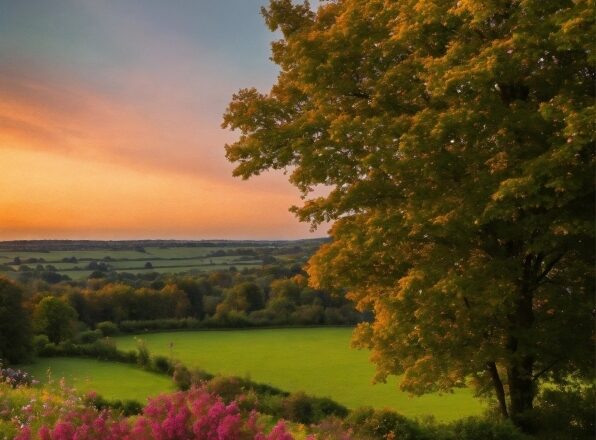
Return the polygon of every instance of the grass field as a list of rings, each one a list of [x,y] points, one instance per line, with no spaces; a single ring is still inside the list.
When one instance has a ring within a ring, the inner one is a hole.
[[[234,253],[235,249],[251,249],[260,251],[264,249],[275,250],[291,249],[294,243],[279,243],[270,245],[265,242],[258,243],[230,242],[226,245],[196,246],[151,247],[146,245],[142,250],[126,249],[102,249],[36,250],[0,249],[0,274],[16,279],[25,268],[34,269],[39,265],[44,267],[53,266],[57,272],[76,280],[88,277],[92,270],[87,266],[93,261],[108,264],[112,271],[130,273],[146,273],[150,272],[169,273],[198,272],[209,272],[219,270],[227,270],[233,266],[238,269],[259,267],[263,264],[260,256],[248,257]],[[312,252],[312,244],[306,244],[304,250],[296,255],[288,254],[280,258],[289,261],[303,261],[306,257],[306,252]],[[21,261],[21,265],[13,263],[17,256]],[[229,255],[215,255],[219,251],[227,252]],[[152,268],[145,268],[145,263],[151,263]],[[77,261],[63,261],[74,257]]]
[[[310,394],[329,397],[351,408],[360,406],[389,407],[409,417],[432,415],[442,422],[481,413],[484,406],[473,397],[470,390],[459,390],[453,394],[442,395],[436,394],[419,397],[412,397],[398,390],[395,378],[386,384],[370,384],[375,369],[368,361],[367,352],[349,349],[350,328],[312,328],[308,329],[278,329],[156,333],[142,336],[152,354],[171,356],[189,366],[199,367],[209,372],[248,377],[256,381],[270,384],[289,391],[304,391]],[[120,349],[134,349],[136,345],[135,336],[115,337]]]
[[[22,367],[44,383],[48,378],[47,373],[50,369],[52,380],[66,379],[68,384],[83,392],[94,390],[107,399],[133,399],[144,403],[148,397],[164,392],[173,391],[174,387],[171,379],[165,376],[144,371],[132,365],[77,358],[39,358],[35,364],[27,365]]]

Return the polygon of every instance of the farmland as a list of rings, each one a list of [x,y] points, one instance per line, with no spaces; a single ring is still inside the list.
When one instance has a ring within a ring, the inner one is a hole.
[[[187,365],[201,368],[211,373],[243,376],[290,391],[304,391],[314,395],[330,397],[348,407],[371,406],[379,408],[389,407],[409,417],[432,415],[439,420],[446,421],[481,413],[483,407],[467,388],[448,395],[433,394],[420,397],[411,397],[406,393],[399,391],[394,377],[386,384],[371,384],[375,368],[368,362],[368,353],[348,348],[351,328],[312,328],[308,329],[278,329],[256,330],[154,333],[141,336],[152,353],[176,358]],[[135,336],[116,337],[118,347],[125,350],[134,349],[137,343]]]
[[[154,272],[161,273],[202,273],[222,270],[254,268],[276,259],[288,262],[303,263],[310,254],[320,244],[321,240],[305,240],[297,242],[273,241],[256,242],[252,241],[150,241],[107,242],[80,241],[68,242],[53,241],[39,242],[0,242],[0,274],[13,279],[26,279],[36,274],[53,273],[76,280],[107,273],[149,274]]]

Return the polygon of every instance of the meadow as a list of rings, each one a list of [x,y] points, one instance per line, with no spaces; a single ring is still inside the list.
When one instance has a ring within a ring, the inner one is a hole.
[[[8,242],[0,242],[0,274],[13,279],[32,271],[50,271],[65,275],[74,280],[84,279],[97,270],[97,264],[102,272],[145,274],[153,272],[164,273],[201,273],[224,270],[228,270],[233,267],[239,270],[263,266],[265,255],[275,255],[279,260],[303,262],[311,251],[312,244],[310,240],[305,240],[302,244],[305,248],[295,251],[296,242],[249,242],[239,241],[191,242],[175,245],[166,241],[159,245],[138,245],[146,242],[131,242],[128,247],[110,248],[109,243],[101,245],[87,245],[83,243],[70,249],[61,248],[59,244],[41,244],[35,247],[25,245],[21,247]]]
[[[81,392],[97,391],[103,397],[110,400],[134,400],[145,403],[148,397],[167,392],[174,391],[175,387],[170,378],[154,373],[142,370],[133,365],[80,358],[40,358],[33,364],[27,365],[22,368],[29,372],[38,380],[45,383],[49,380],[57,381],[64,377],[68,385],[74,387]]]
[[[124,336],[115,338],[119,349],[130,350],[136,348],[139,338],[143,339],[151,353],[167,356],[181,361],[187,366],[200,368],[214,374],[218,373],[246,377],[258,382],[266,383],[288,391],[301,391],[321,397],[329,397],[350,408],[365,406],[393,409],[406,416],[412,417],[432,415],[438,420],[447,421],[482,413],[484,406],[468,389],[459,390],[452,394],[436,394],[414,397],[397,389],[397,378],[391,378],[387,383],[371,384],[375,369],[368,360],[367,352],[349,348],[351,328],[303,328],[299,329],[273,329],[155,333],[138,336]]]

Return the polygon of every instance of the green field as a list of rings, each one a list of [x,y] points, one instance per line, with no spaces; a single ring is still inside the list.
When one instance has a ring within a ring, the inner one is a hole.
[[[436,394],[419,397],[412,397],[398,390],[395,378],[386,384],[370,384],[375,370],[369,362],[367,352],[349,349],[350,328],[312,328],[308,329],[277,329],[155,333],[142,336],[152,354],[172,356],[190,367],[199,367],[209,372],[248,377],[258,382],[267,383],[288,391],[304,391],[310,394],[329,397],[351,408],[360,406],[389,407],[409,417],[432,415],[442,422],[481,413],[484,405],[473,397],[470,390],[459,390],[453,394],[442,395]],[[127,350],[136,348],[135,336],[115,337],[119,348]]]
[[[52,380],[66,379],[68,384],[83,392],[94,390],[107,399],[133,399],[144,403],[148,397],[164,392],[173,391],[174,387],[171,379],[165,376],[144,371],[132,365],[77,358],[39,358],[35,364],[27,365],[22,368],[33,374],[35,378],[44,382],[48,380],[48,369],[50,370]]]
[[[233,253],[238,249],[262,251],[283,251],[276,257],[287,262],[304,260],[315,248],[312,243],[302,244],[304,247],[299,253],[294,255],[291,250],[295,243],[241,242],[229,242],[225,245],[156,247],[147,246],[140,250],[130,249],[101,249],[85,250],[84,248],[64,250],[58,249],[45,250],[15,249],[0,249],[0,274],[15,279],[28,268],[33,271],[40,264],[46,271],[48,266],[53,266],[57,272],[76,280],[88,277],[92,271],[88,266],[92,261],[107,264],[111,271],[137,274],[150,272],[169,273],[195,272],[200,273],[222,270],[228,270],[233,266],[238,269],[262,267],[260,256],[247,256]],[[17,256],[21,261],[21,265],[13,263]],[[77,262],[63,260],[75,257]],[[145,263],[151,263],[152,268],[145,268]],[[222,251],[229,255],[215,255]],[[284,249],[288,251],[287,255],[283,253]]]

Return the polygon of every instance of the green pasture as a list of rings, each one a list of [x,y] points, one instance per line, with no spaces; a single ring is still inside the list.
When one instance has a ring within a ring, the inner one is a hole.
[[[217,270],[227,270],[231,266],[235,266],[240,269],[258,267],[263,263],[259,260],[243,260],[241,256],[207,256],[210,254],[222,250],[231,250],[237,247],[147,247],[144,252],[133,250],[74,250],[39,252],[17,251],[0,251],[0,264],[9,264],[17,256],[27,265],[33,269],[39,264],[44,266],[52,264],[57,270],[73,279],[82,279],[87,277],[92,271],[87,268],[90,261],[102,262],[107,256],[112,260],[106,262],[118,272],[135,273],[157,272],[162,273],[179,273],[191,271],[204,272],[209,272]],[[15,279],[18,275],[19,266],[9,266],[5,270],[0,269],[0,273]],[[32,258],[43,258],[44,262],[26,263],[25,261]],[[61,259],[75,257],[79,260],[75,263],[62,261]],[[148,269],[144,267],[147,262],[151,263],[153,267]]]
[[[129,399],[145,402],[147,397],[175,390],[170,377],[142,370],[133,365],[113,362],[106,362],[89,359],[77,358],[38,358],[36,363],[24,366],[23,369],[29,372],[37,379],[43,382],[47,382],[49,372],[51,380],[57,381],[64,377],[67,383],[82,392],[95,391],[105,398],[113,400],[118,399],[122,400]]]
[[[274,329],[154,333],[140,336],[125,336],[115,338],[119,349],[129,350],[135,348],[139,337],[144,340],[152,354],[159,354],[175,358],[190,367],[198,367],[212,373],[248,377],[258,382],[267,383],[288,391],[304,391],[310,394],[329,397],[351,408],[362,406],[385,407],[393,409],[409,417],[431,415],[443,422],[467,416],[480,414],[485,406],[467,389],[459,390],[452,394],[435,394],[415,398],[398,390],[396,377],[385,384],[371,384],[374,368],[368,360],[368,352],[355,350],[349,347],[351,328],[311,328],[306,329]]]

